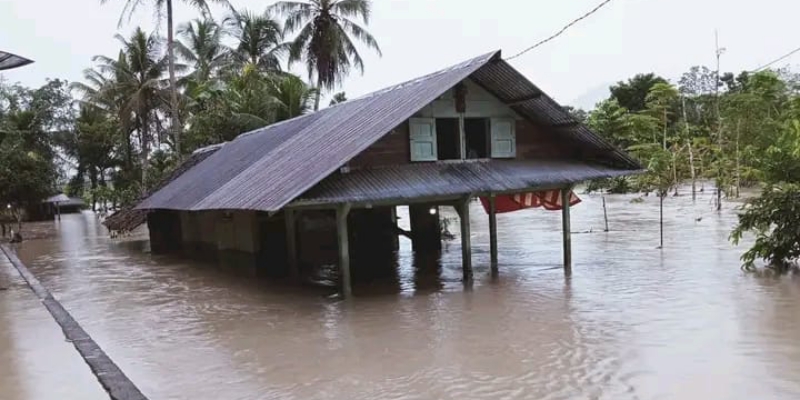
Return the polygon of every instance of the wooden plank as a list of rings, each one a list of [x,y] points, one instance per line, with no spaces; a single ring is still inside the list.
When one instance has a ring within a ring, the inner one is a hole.
[[[496,209],[496,200],[495,195],[491,194],[488,199],[489,205],[489,220],[490,242],[491,273],[495,277],[498,273],[498,253],[497,232]]]
[[[571,188],[561,189],[562,215],[563,245],[563,249],[564,271],[567,276],[571,275],[572,266],[571,241],[570,210],[570,198]]]
[[[350,268],[350,264],[349,243],[347,218],[351,207],[349,203],[345,203],[338,206],[336,210],[337,229],[339,261],[339,265],[341,276],[341,293],[344,298],[348,298],[352,297],[352,292]]]
[[[462,263],[463,279],[465,283],[471,283],[473,279],[473,275],[471,255],[471,238],[470,220],[469,205],[470,197],[468,197],[459,203],[457,209],[460,218],[462,253]]]
[[[300,275],[298,262],[297,241],[296,226],[296,222],[294,210],[290,209],[286,209],[284,212],[285,222],[285,229],[287,248],[287,260],[290,276],[297,279]]]

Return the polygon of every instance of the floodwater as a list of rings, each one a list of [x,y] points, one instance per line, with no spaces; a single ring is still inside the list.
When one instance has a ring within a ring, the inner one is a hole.
[[[611,232],[604,233],[600,196],[582,195],[584,202],[573,209],[573,235],[573,277],[566,279],[561,268],[560,213],[535,210],[499,215],[500,276],[493,281],[488,268],[488,219],[477,203],[472,210],[475,285],[466,291],[460,281],[460,240],[448,241],[439,261],[411,256],[410,244],[402,238],[398,267],[355,284],[356,300],[347,303],[334,299],[329,289],[285,287],[240,276],[174,258],[149,256],[144,239],[109,240],[93,214],[67,215],[58,225],[42,224],[33,229],[55,229],[52,238],[23,243],[19,250],[21,258],[150,399],[799,399],[800,390],[800,279],[753,276],[739,270],[740,249],[727,242],[735,217],[734,204],[727,202],[721,215],[714,212],[709,192],[693,204],[689,196],[666,199],[665,249],[658,249],[658,199],[646,196],[643,203],[631,203],[632,196],[607,196]],[[8,400],[59,398],[64,400],[103,398],[97,383],[27,288],[12,277],[0,295],[0,397]],[[457,220],[450,225],[457,235]]]

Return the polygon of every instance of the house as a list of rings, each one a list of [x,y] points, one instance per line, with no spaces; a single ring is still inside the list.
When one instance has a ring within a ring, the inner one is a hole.
[[[33,63],[33,61],[17,55],[7,52],[0,50],[0,71],[7,70],[24,66]]]
[[[62,193],[50,197],[37,204],[32,205],[26,208],[26,216],[29,221],[36,221],[51,220],[55,219],[60,220],[61,214],[78,213],[85,208],[85,204],[82,199],[69,197]]]
[[[143,200],[134,209],[146,213],[153,252],[178,252],[263,272],[300,274],[309,248],[329,254],[340,270],[342,294],[349,297],[351,256],[395,248],[398,234],[409,234],[418,252],[441,245],[437,210],[440,205],[454,206],[461,217],[464,281],[472,280],[468,202],[480,197],[489,215],[493,269],[497,266],[496,212],[541,205],[563,212],[565,271],[570,272],[569,208],[578,200],[570,189],[580,181],[631,174],[642,169],[638,162],[598,137],[500,57],[497,51],[320,111],[246,133],[217,148]],[[411,232],[398,231],[394,210],[397,205],[409,205]]]

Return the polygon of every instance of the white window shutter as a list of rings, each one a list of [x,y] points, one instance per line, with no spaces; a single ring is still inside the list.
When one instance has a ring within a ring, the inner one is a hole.
[[[491,158],[516,158],[516,150],[515,129],[516,121],[511,118],[491,118]]]
[[[435,119],[429,118],[413,118],[409,120],[410,130],[409,129],[411,161],[435,161],[438,159],[437,148],[436,126]]]

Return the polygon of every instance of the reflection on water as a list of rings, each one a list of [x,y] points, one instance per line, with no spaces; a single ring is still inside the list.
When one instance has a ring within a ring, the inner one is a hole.
[[[472,211],[475,286],[466,292],[461,284],[460,240],[448,241],[441,254],[414,258],[404,238],[398,258],[375,266],[382,273],[362,274],[354,289],[359,298],[350,303],[329,299],[330,289],[287,287],[240,277],[176,258],[152,256],[142,251],[145,240],[110,241],[92,214],[64,216],[53,239],[25,242],[18,251],[30,268],[141,389],[153,399],[558,399],[581,398],[640,399],[800,399],[800,286],[794,278],[756,278],[738,270],[740,250],[726,240],[736,215],[729,208],[717,215],[707,195],[693,204],[687,196],[667,200],[665,250],[658,250],[658,201],[652,197],[633,205],[626,196],[608,197],[611,233],[604,233],[600,197],[584,196],[584,202],[573,209],[573,230],[587,233],[573,235],[573,277],[566,280],[561,269],[560,213],[531,210],[499,215],[500,277],[490,278],[487,218],[477,203]],[[15,323],[20,310],[0,310],[0,323]],[[0,336],[0,345],[14,350],[15,336]],[[87,398],[79,393],[65,399]],[[35,229],[53,229],[45,224]]]

